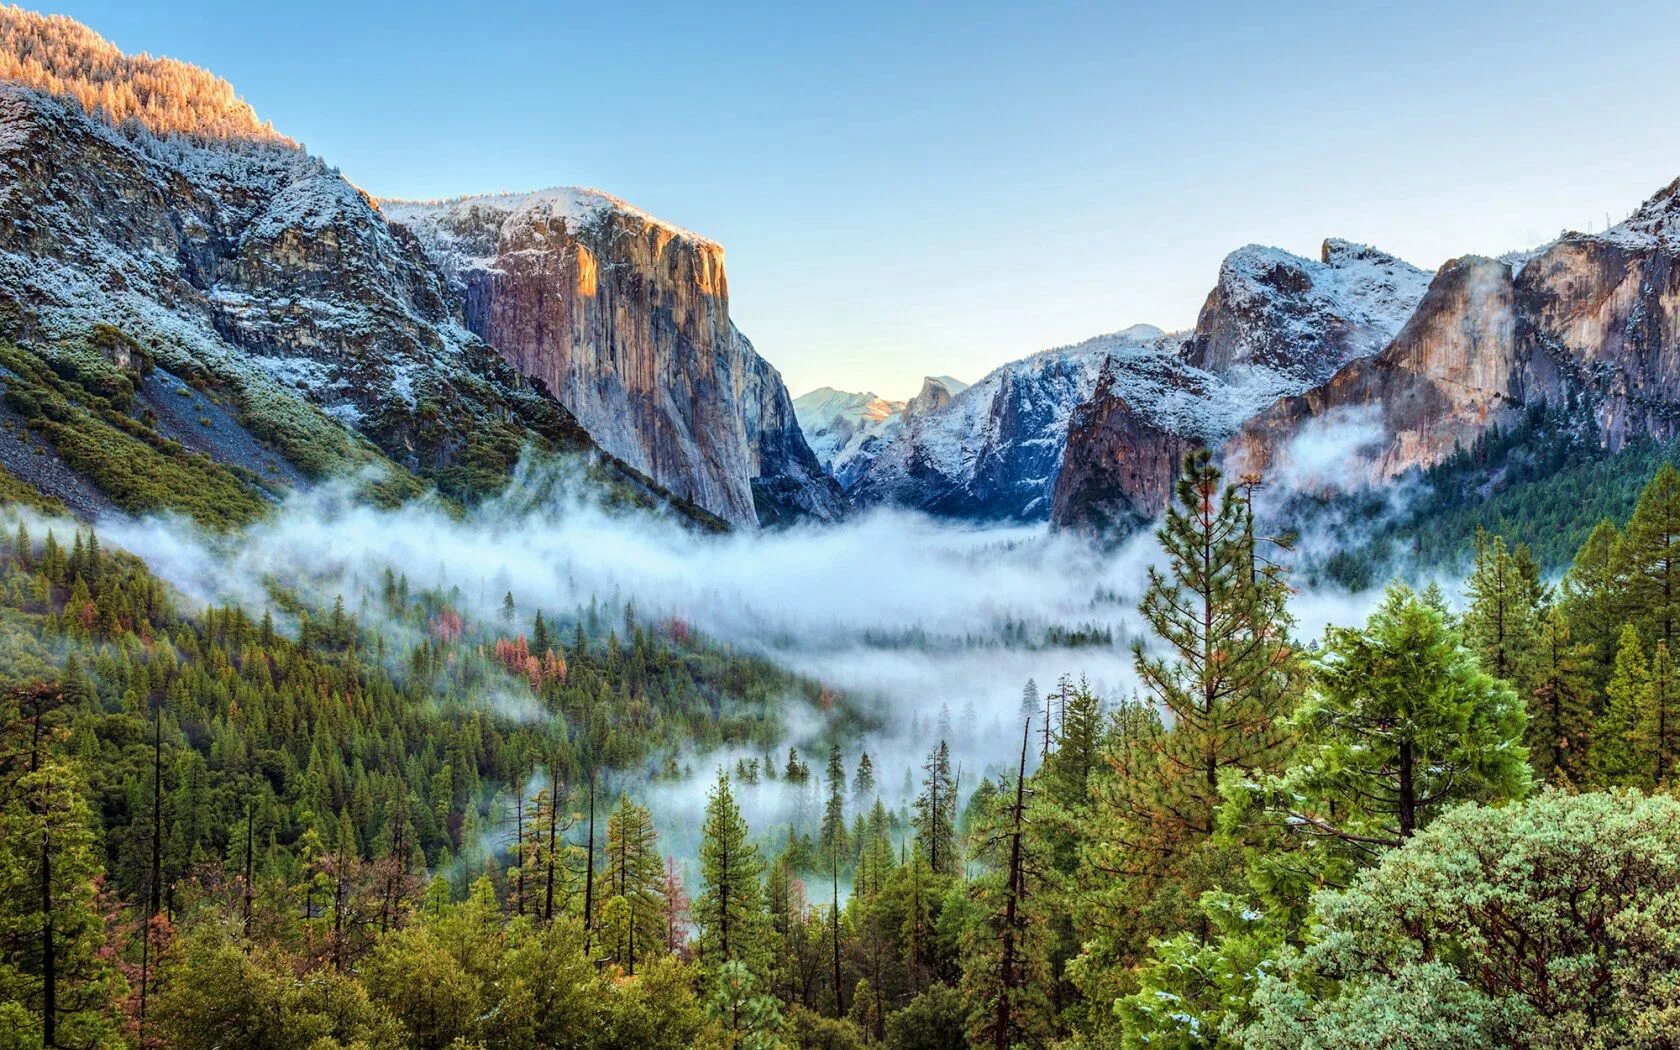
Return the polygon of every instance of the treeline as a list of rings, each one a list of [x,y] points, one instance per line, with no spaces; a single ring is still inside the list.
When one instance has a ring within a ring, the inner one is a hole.
[[[1482,535],[1460,615],[1442,592],[1394,585],[1362,625],[1334,627],[1310,645],[1296,639],[1284,556],[1202,452],[1188,458],[1139,610],[1151,639],[1135,647],[1139,693],[1107,703],[1075,681],[1023,694],[1017,756],[1004,773],[964,786],[944,740],[927,754],[907,813],[888,808],[867,755],[742,759],[711,783],[693,871],[663,853],[647,806],[603,787],[598,757],[679,645],[675,625],[570,645],[544,620],[522,639],[461,623],[446,595],[411,596],[391,577],[377,599],[418,637],[405,655],[414,677],[385,685],[376,632],[339,611],[302,622],[294,642],[230,609],[182,619],[143,569],[82,537],[67,550],[20,534],[6,562],[4,761],[0,1011],[17,1045],[333,1047],[1251,1047],[1656,1047],[1680,1045],[1680,807],[1671,794],[1680,752],[1671,634],[1680,628],[1680,473],[1660,470],[1625,524],[1602,523],[1561,580],[1548,582],[1525,547]],[[740,781],[772,776],[813,787],[821,810],[777,842],[753,833],[735,796]],[[557,734],[513,726],[446,697],[482,673],[527,684]],[[682,683],[650,711],[674,732],[709,733],[689,719]]]
[[[203,69],[172,59],[128,54],[68,16],[43,16],[11,5],[0,7],[0,79],[13,80],[49,94],[72,96],[88,111],[118,125],[134,120],[156,134],[183,134],[226,139],[249,139],[290,144],[236,95],[230,83]]]

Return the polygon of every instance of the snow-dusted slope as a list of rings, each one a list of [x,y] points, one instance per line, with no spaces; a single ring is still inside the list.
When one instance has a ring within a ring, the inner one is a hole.
[[[881,451],[903,431],[908,417],[939,410],[968,386],[949,376],[925,377],[921,391],[908,401],[888,401],[870,392],[854,393],[823,386],[794,400],[794,405],[803,433],[822,465],[848,492]]]
[[[1426,292],[1432,274],[1369,246],[1329,238],[1323,243],[1320,260],[1311,260],[1274,248],[1250,244],[1229,254],[1222,262],[1216,286],[1207,299],[1186,353],[1190,363],[1220,374],[1241,367],[1274,370],[1303,388],[1325,380],[1347,361],[1379,352],[1402,327]]]
[[[1068,420],[1073,407],[1091,396],[1104,363],[1112,353],[1172,340],[1157,329],[1143,326],[1076,345],[1049,350],[998,368],[939,408],[909,415],[900,433],[882,449],[850,490],[855,503],[911,506],[937,514],[978,519],[1037,520],[1048,515],[1048,498],[1060,467]]]
[[[447,470],[481,420],[529,412],[578,437],[574,421],[519,382],[449,311],[442,283],[409,241],[394,234],[364,195],[316,157],[283,142],[155,137],[140,127],[116,130],[68,101],[0,82],[0,301],[12,307],[17,337],[43,349],[83,338],[98,325],[114,325],[178,375],[209,376],[229,391],[250,425],[312,473],[329,467],[317,454],[342,440],[317,410],[367,436],[400,461],[423,472]]]

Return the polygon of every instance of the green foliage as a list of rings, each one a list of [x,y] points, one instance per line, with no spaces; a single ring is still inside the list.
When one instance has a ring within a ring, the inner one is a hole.
[[[1676,802],[1637,794],[1525,797],[1531,774],[1573,790],[1600,776],[1663,792],[1672,786],[1680,708],[1663,625],[1666,480],[1625,533],[1601,523],[1555,591],[1510,542],[1484,537],[1462,628],[1439,590],[1392,589],[1363,626],[1334,627],[1305,659],[1291,642],[1283,572],[1262,557],[1245,498],[1192,458],[1144,607],[1161,643],[1136,654],[1146,696],[1105,698],[1068,676],[1022,709],[1037,772],[971,782],[943,738],[927,757],[919,800],[880,798],[873,761],[848,778],[844,742],[870,726],[845,697],[625,608],[502,609],[477,623],[451,588],[418,591],[393,571],[322,607],[274,585],[265,609],[214,607],[188,614],[144,566],[87,532],[41,536],[11,522],[0,555],[0,1047],[45,1041],[45,961],[54,962],[57,1044],[133,1046],[144,993],[150,1046],[545,1048],[1078,1046],[1663,1046],[1680,1037]],[[635,784],[687,775],[681,755],[728,753],[738,781],[720,773],[708,799],[691,905],[681,858],[666,858]],[[732,788],[769,778],[801,807],[770,870]],[[786,704],[803,700],[827,713],[822,776],[781,731]],[[587,787],[600,783],[617,796],[600,834]]]
[[[701,961],[714,968],[738,962],[755,972],[765,966],[765,910],[762,880],[764,865],[758,846],[749,840],[749,829],[734,800],[727,774],[721,773],[708,798],[700,848],[701,891],[693,903],[693,917],[699,932],[697,950]]]
[[[1339,517],[1355,524],[1344,545],[1354,548],[1326,567],[1330,577],[1360,589],[1381,581],[1372,572],[1397,557],[1422,565],[1457,567],[1471,554],[1478,530],[1505,537],[1509,544],[1527,546],[1541,567],[1562,568],[1603,518],[1625,520],[1658,467],[1676,458],[1671,443],[1636,438],[1613,453],[1606,453],[1595,430],[1577,430],[1586,412],[1542,404],[1532,407],[1514,425],[1489,427],[1474,443],[1421,474],[1421,493],[1408,501],[1398,520],[1386,521],[1380,538],[1365,536],[1362,523],[1392,516],[1381,495],[1333,501],[1326,515],[1308,510],[1309,528],[1327,527]]]
[[[17,477],[0,464],[0,504],[20,505],[52,515],[63,515],[68,512],[63,503],[55,498],[46,496],[33,486]]]
[[[1538,779],[1562,783],[1583,783],[1587,781],[1589,748],[1593,724],[1591,673],[1592,647],[1573,641],[1570,619],[1562,607],[1553,607],[1544,617],[1535,651],[1528,702],[1528,726],[1525,740],[1531,765]]]
[[[1632,624],[1626,624],[1623,629],[1611,678],[1607,688],[1604,713],[1593,726],[1591,759],[1595,786],[1648,786],[1652,764],[1644,753],[1636,732],[1651,701],[1650,671],[1639,634]]]
[[[1253,999],[1261,978],[1276,969],[1275,959],[1284,941],[1280,930],[1263,914],[1232,893],[1209,893],[1201,902],[1211,933],[1208,937],[1186,932],[1157,943],[1137,975],[1138,990],[1114,1002],[1124,1050],[1194,1050],[1227,1044],[1239,1029],[1254,1019]]]
[[[905,1006],[887,1019],[885,1045],[892,1050],[966,1050],[967,1042],[964,1035],[968,1007],[960,991],[945,985],[935,985],[920,993]]]
[[[1539,570],[1525,546],[1509,550],[1503,537],[1476,533],[1474,566],[1465,587],[1470,603],[1461,622],[1466,644],[1479,655],[1487,671],[1508,684],[1518,685],[1529,680],[1537,642],[1539,610],[1545,596],[1540,583]]]
[[[54,447],[67,466],[88,478],[121,508],[134,513],[178,509],[206,525],[224,527],[247,523],[259,515],[265,503],[253,485],[223,466],[164,437],[126,414],[121,404],[102,393],[110,384],[81,385],[96,371],[86,365],[51,368],[42,358],[0,343],[0,365],[6,369],[5,387],[8,405],[27,419],[31,428]]]
[[[1336,883],[1346,878],[1345,863],[1362,864],[1403,843],[1443,811],[1465,800],[1496,801],[1524,796],[1530,776],[1521,742],[1527,721],[1522,703],[1508,686],[1485,672],[1438,609],[1403,585],[1393,585],[1364,628],[1331,628],[1314,669],[1313,684],[1291,720],[1299,742],[1287,768],[1278,776],[1226,779],[1226,793],[1233,803],[1223,815],[1228,825],[1238,825],[1253,807],[1261,823],[1296,841],[1313,857],[1286,859]]]
[[[1312,945],[1283,959],[1281,975],[1262,977],[1258,1019],[1244,1032],[1245,1044],[1258,1050],[1380,1045],[1599,1048],[1667,1045],[1680,1038],[1675,976],[1680,970],[1680,946],[1669,919],[1680,906],[1680,804],[1671,798],[1630,793],[1571,795],[1548,790],[1527,803],[1501,807],[1466,805],[1446,814],[1343,891],[1326,893],[1317,902],[1318,924]]]

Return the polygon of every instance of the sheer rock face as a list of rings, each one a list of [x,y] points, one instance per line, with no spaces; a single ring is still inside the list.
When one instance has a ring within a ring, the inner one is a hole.
[[[1346,449],[1334,481],[1339,484],[1383,482],[1414,467],[1435,464],[1494,422],[1506,419],[1522,405],[1533,382],[1517,345],[1514,285],[1509,265],[1495,260],[1470,256],[1445,263],[1406,326],[1380,354],[1348,363],[1325,383],[1296,396],[1284,398],[1247,423],[1226,447],[1226,467],[1233,473],[1280,473],[1298,468],[1293,451],[1296,442],[1311,442],[1313,458],[1326,443]]]
[[[1375,422],[1378,432],[1352,442],[1343,466],[1347,480],[1375,484],[1437,463],[1495,423],[1509,422],[1525,405],[1574,406],[1576,425],[1592,430],[1610,452],[1639,437],[1671,438],[1680,435],[1680,194],[1679,181],[1646,202],[1628,221],[1598,235],[1568,234],[1512,267],[1504,262],[1470,256],[1445,265],[1405,328],[1380,355],[1351,362],[1324,385],[1273,406],[1243,428],[1226,451],[1232,469],[1290,470],[1291,443],[1349,420]]]
[[[1182,456],[1194,441],[1156,424],[1136,409],[1115,388],[1113,370],[1105,369],[1094,397],[1077,407],[1070,421],[1063,468],[1054,487],[1051,521],[1101,535],[1125,535],[1149,523],[1167,504]]]
[[[1520,340],[1538,383],[1530,398],[1576,390],[1592,411],[1604,441],[1612,450],[1643,434],[1667,439],[1680,435],[1680,179],[1650,198],[1629,220],[1598,235],[1566,234],[1524,264],[1515,281]]]
[[[522,373],[543,382],[606,449],[678,494],[736,524],[783,520],[798,513],[833,519],[843,511],[843,497],[806,446],[781,379],[730,322],[723,250],[717,244],[663,223],[616,199],[593,191],[562,189],[530,194],[464,198],[440,202],[385,202],[384,211],[394,222],[411,230],[449,281],[470,329],[491,344]]]
[[[1346,364],[1379,351],[1394,338],[1425,296],[1430,273],[1368,246],[1334,239],[1324,241],[1317,261],[1253,244],[1228,254],[1192,332],[1183,341],[1180,359],[1157,391],[1126,390],[1128,370],[1121,362],[1090,400],[1071,416],[1066,455],[1054,496],[1050,521],[1056,526],[1091,531],[1125,531],[1156,516],[1166,505],[1183,451],[1195,444],[1219,445],[1257,413],[1324,383]]]

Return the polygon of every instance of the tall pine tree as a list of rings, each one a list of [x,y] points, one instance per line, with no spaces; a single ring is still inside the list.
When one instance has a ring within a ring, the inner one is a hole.
[[[766,965],[765,948],[766,913],[763,884],[764,861],[757,845],[750,840],[748,827],[735,801],[727,774],[721,773],[708,798],[700,848],[701,891],[692,903],[691,914],[698,930],[697,953],[704,964],[715,969],[727,962],[740,962],[756,973]]]

